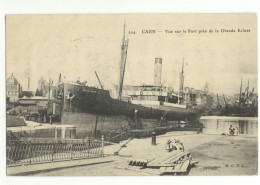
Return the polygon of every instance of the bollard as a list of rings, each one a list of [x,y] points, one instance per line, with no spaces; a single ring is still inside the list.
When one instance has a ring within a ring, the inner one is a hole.
[[[50,120],[48,121],[50,121],[50,125],[52,125],[52,116],[49,116]]]
[[[152,133],[152,145],[156,145],[156,132],[154,130]]]
[[[104,157],[104,135],[102,135],[101,146],[101,156]]]
[[[29,153],[30,159],[29,164],[32,164],[32,145],[30,141],[29,142]]]
[[[70,160],[73,160],[73,151],[75,144],[74,146],[73,140],[70,147]],[[75,146],[75,148],[76,148],[76,147]]]

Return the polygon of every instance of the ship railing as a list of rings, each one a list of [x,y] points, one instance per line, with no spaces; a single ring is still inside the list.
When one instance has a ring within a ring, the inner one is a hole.
[[[105,155],[103,154],[104,148],[104,137],[102,137],[101,141],[94,140],[89,138],[82,140],[65,140],[61,141],[61,140],[57,141],[42,143],[36,143],[28,142],[24,143],[20,142],[15,142],[11,145],[7,146],[6,153],[7,166],[13,166],[31,164],[50,162],[63,161],[67,160],[84,159],[88,158],[101,157]]]

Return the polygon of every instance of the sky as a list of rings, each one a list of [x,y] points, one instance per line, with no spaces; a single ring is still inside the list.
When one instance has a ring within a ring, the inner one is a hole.
[[[162,58],[162,84],[178,89],[179,83],[179,75],[184,59],[184,85],[198,89],[203,89],[207,80],[212,93],[230,94],[239,93],[241,78],[243,79],[243,89],[250,80],[250,90],[254,87],[256,93],[258,76],[257,61],[257,21],[256,14],[77,14],[75,15],[7,15],[6,20],[6,78],[13,73],[26,91],[27,87],[27,77],[30,72],[30,90],[36,91],[38,81],[42,75],[46,80],[50,78],[57,82],[60,72],[65,81],[86,80],[90,86],[99,86],[94,71],[96,71],[105,89],[111,89],[114,84],[118,84],[119,65],[124,22],[126,22],[126,36],[129,40],[128,51],[124,84],[131,85],[153,84],[154,59],[158,57]],[[234,28],[235,32],[221,32],[221,29],[230,30]],[[237,32],[237,29],[251,30],[249,32]],[[208,33],[199,33],[199,30],[206,30]],[[166,30],[175,32],[166,34]],[[157,32],[148,34],[149,30]],[[181,33],[174,33],[180,29]],[[210,28],[214,33],[209,33]],[[214,30],[219,30],[218,34]]]

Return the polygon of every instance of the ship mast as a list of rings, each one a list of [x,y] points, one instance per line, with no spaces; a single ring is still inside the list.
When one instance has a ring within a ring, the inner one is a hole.
[[[219,105],[219,98],[217,93],[217,100],[218,106],[217,106],[219,110],[220,105],[219,107],[220,103]]]
[[[183,56],[182,70],[180,74],[179,80],[179,84],[178,99],[178,105],[180,102],[180,95],[183,96],[183,92],[184,82],[184,58]]]
[[[239,107],[241,103],[241,97],[242,85],[242,77],[241,79],[241,84],[240,89],[239,102]]]
[[[182,70],[181,74],[184,75],[184,57],[183,57]]]
[[[123,85],[125,69],[127,56],[128,45],[129,39],[125,40],[125,22],[124,25],[123,36],[121,50],[121,55],[119,76],[119,90],[118,99],[120,99],[121,100]]]
[[[225,108],[227,104],[226,101],[224,94],[223,95],[225,106]]]
[[[249,92],[249,79],[248,81],[247,93],[246,97],[248,100]]]

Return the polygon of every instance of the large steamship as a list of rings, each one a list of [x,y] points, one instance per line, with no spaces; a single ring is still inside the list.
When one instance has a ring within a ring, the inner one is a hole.
[[[100,82],[101,88],[91,87],[79,82],[73,83],[64,83],[59,81],[57,97],[58,101],[50,102],[49,107],[54,114],[60,114],[62,123],[67,124],[85,125],[85,129],[89,124],[89,130],[93,130],[102,127],[102,124],[97,124],[98,120],[98,117],[102,117],[103,121],[103,125],[106,125],[106,129],[123,129],[127,127],[131,129],[143,129],[153,123],[155,124],[164,121],[169,121],[194,120],[198,118],[199,114],[197,110],[185,108],[187,107],[176,103],[173,94],[169,92],[161,86],[161,72],[162,58],[155,58],[154,85],[150,86],[141,86],[136,90],[129,93],[127,100],[122,100],[122,94],[125,68],[129,39],[125,40],[125,33],[122,40],[121,53],[121,57],[119,79],[118,98],[112,98],[108,90],[104,90],[102,85]]]

